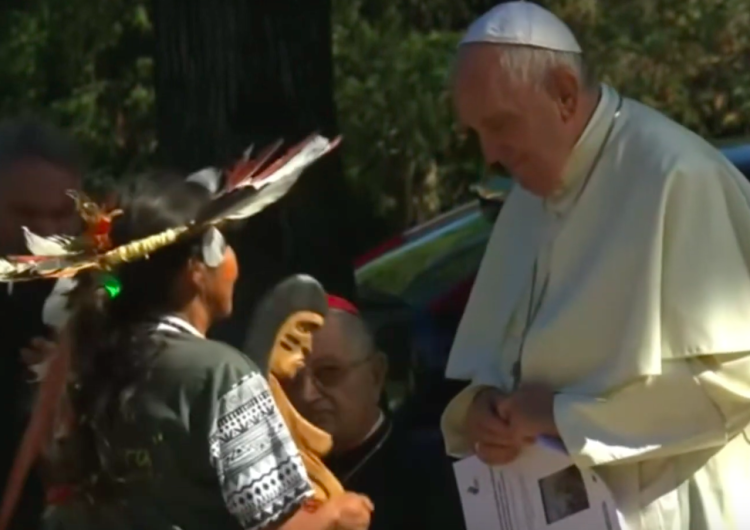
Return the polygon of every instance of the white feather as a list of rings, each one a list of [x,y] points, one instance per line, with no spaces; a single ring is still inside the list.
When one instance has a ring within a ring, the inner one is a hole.
[[[3,277],[15,271],[16,267],[8,261],[4,259],[0,259],[0,277]]]
[[[11,282],[9,285],[12,285],[12,282],[17,276],[20,273],[33,269],[34,265],[31,263],[18,264],[4,259],[0,259],[0,282]]]
[[[251,144],[243,153],[243,160],[249,160],[254,150],[254,144]]]
[[[219,189],[222,175],[220,171],[215,168],[209,167],[198,171],[190,175],[186,179],[186,181],[195,183],[204,187],[212,194],[216,194]]]
[[[45,301],[42,311],[42,319],[43,323],[59,331],[67,322],[70,315],[70,311],[68,307],[68,297],[71,292],[77,285],[77,280],[70,278],[62,278],[57,281],[52,291]]]
[[[294,185],[304,170],[332,149],[332,144],[326,137],[316,136],[285,164],[275,172],[262,180],[252,183],[251,186],[257,189],[258,193],[254,195],[247,205],[226,218],[230,219],[243,219],[255,215],[287,193],[290,188]]]
[[[36,256],[59,256],[71,254],[67,247],[72,242],[72,238],[65,236],[57,236],[43,237],[33,233],[26,226],[22,227],[27,247],[30,253]]]

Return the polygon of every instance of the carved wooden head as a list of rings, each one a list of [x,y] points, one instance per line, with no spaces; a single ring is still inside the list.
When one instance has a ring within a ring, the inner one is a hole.
[[[313,332],[322,326],[328,309],[326,294],[322,286],[312,277],[304,275],[295,275],[283,281],[271,290],[259,304],[248,328],[246,341],[243,350],[260,368],[265,374],[272,373],[281,380],[292,378],[304,364],[305,356],[310,352]]]
[[[321,327],[324,322],[323,315],[310,311],[300,311],[291,315],[282,325],[278,332],[273,350],[272,350],[269,362],[269,371],[282,381],[294,378],[299,370],[304,367],[305,359],[312,349],[312,333]]]

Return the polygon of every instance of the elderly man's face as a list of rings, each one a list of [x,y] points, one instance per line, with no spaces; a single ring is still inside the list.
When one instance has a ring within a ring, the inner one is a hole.
[[[453,96],[458,119],[463,126],[477,133],[486,162],[491,166],[503,165],[525,189],[539,196],[548,196],[559,187],[566,160],[576,140],[570,124],[577,101],[577,85],[570,75],[550,79],[549,87],[539,88],[515,79],[503,70],[500,60],[502,50],[495,45],[467,45],[460,50],[454,79]]]
[[[354,349],[350,339],[350,332],[344,327],[345,319],[334,313],[328,317],[324,325],[313,337],[313,348],[308,358],[307,365],[285,389],[296,408],[311,422],[332,435],[335,450],[345,450],[357,445],[370,429],[379,412],[379,401],[385,378],[386,364],[382,354],[367,355]]]
[[[11,165],[0,174],[0,250],[4,253],[25,253],[26,248],[22,231],[23,226],[42,236],[76,233],[80,222],[72,199],[65,194],[68,189],[77,189],[80,185],[80,176],[40,160],[24,160]]]

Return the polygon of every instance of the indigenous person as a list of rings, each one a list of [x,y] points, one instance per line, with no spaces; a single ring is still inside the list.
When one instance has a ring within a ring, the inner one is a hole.
[[[127,194],[116,208],[103,208],[79,194],[73,198],[86,228],[78,238],[61,235],[47,239],[28,232],[27,245],[34,256],[5,256],[0,259],[0,282],[25,281],[49,278],[74,279],[67,304],[45,304],[68,310],[59,338],[60,345],[45,376],[0,509],[0,528],[6,528],[23,478],[55,426],[52,421],[66,387],[66,377],[72,377],[69,393],[73,419],[69,439],[59,450],[61,470],[75,484],[75,496],[51,514],[49,525],[80,528],[181,528],[209,526],[223,528],[367,528],[372,505],[366,497],[344,493],[312,512],[298,508],[313,493],[299,456],[260,372],[240,355],[201,338],[209,326],[230,312],[237,265],[218,226],[253,216],[285,195],[305,168],[337,145],[314,134],[279,158],[266,149],[254,160],[247,155],[229,172],[209,169],[182,181],[143,181]]]
[[[265,379],[252,363],[231,347],[204,338],[211,324],[231,313],[234,286],[238,273],[235,255],[216,228],[207,231],[152,252],[149,258],[118,266],[115,277],[81,276],[71,299],[75,305],[70,327],[75,386],[70,397],[78,424],[61,452],[61,471],[75,486],[75,494],[67,503],[56,507],[48,517],[48,528],[105,529],[239,528],[322,529],[337,525],[344,528],[365,529],[369,513],[368,500],[346,493],[312,513],[300,508],[311,492],[303,465],[270,394]],[[111,242],[114,248],[190,223],[206,205],[210,195],[199,184],[163,178],[138,182],[117,207],[124,213],[112,219]]]
[[[409,437],[408,427],[380,407],[387,373],[387,357],[376,349],[373,337],[358,310],[351,302],[340,297],[328,295],[329,313],[321,329],[313,332],[313,346],[304,369],[286,385],[287,393],[297,409],[311,422],[332,435],[334,447],[325,462],[347,489],[362,492],[372,499],[375,508],[371,530],[391,530],[435,527],[457,529],[462,527],[461,510],[448,459],[441,452],[440,447],[418,446]]]
[[[452,90],[460,123],[477,133],[487,163],[504,165],[518,182],[499,216],[450,355],[447,377],[472,381],[446,408],[441,422],[448,452],[456,457],[475,454],[490,465],[510,462],[539,435],[559,437],[579,468],[595,467],[612,492],[629,528],[655,530],[740,529],[748,523],[747,492],[750,487],[750,445],[746,431],[750,417],[750,184],[713,146],[656,111],[624,97],[611,87],[595,82],[573,33],[557,18],[532,2],[511,2],[498,5],[471,25],[460,46]]]
[[[66,195],[66,190],[79,188],[82,168],[77,147],[62,132],[47,124],[30,119],[16,119],[0,122],[0,255],[26,253],[23,226],[43,236],[61,233],[75,233],[79,222],[73,203]],[[2,451],[0,455],[0,484],[5,487],[13,458],[13,448],[17,447],[28,417],[28,405],[30,398],[30,376],[24,368],[21,356],[22,348],[37,346],[31,351],[47,347],[44,337],[49,338],[47,329],[42,320],[42,307],[55,282],[49,281],[24,284],[0,284],[0,307],[2,339],[0,346],[0,400],[3,404]],[[44,498],[42,487],[37,473],[33,471],[29,477],[11,528],[30,530],[37,528]]]

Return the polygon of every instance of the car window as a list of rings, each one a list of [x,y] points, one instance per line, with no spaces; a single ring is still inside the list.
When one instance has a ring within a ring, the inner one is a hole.
[[[412,306],[421,307],[444,294],[460,283],[476,274],[484,254],[490,234],[490,226],[487,222],[487,230],[459,243],[451,252],[445,253],[438,257],[422,271],[414,277],[403,293],[403,299]]]
[[[487,237],[491,229],[490,223],[476,209],[460,219],[428,235],[389,253],[360,268],[357,272],[357,281],[359,285],[374,291],[402,297],[406,288],[434,264],[453,252],[463,241],[481,236]]]
[[[429,227],[425,233],[419,235],[413,240],[376,258],[357,269],[356,278],[358,285],[369,291],[400,297],[410,285],[417,285],[417,279],[435,264],[451,254],[461,242],[481,238],[487,239],[493,225],[483,216],[476,202],[456,219],[436,229]],[[500,176],[491,178],[483,183],[484,187],[497,191],[511,191],[514,182],[508,178]],[[446,271],[440,274],[451,274]]]
[[[750,145],[741,145],[723,149],[723,152],[732,163],[748,178],[750,178]]]

